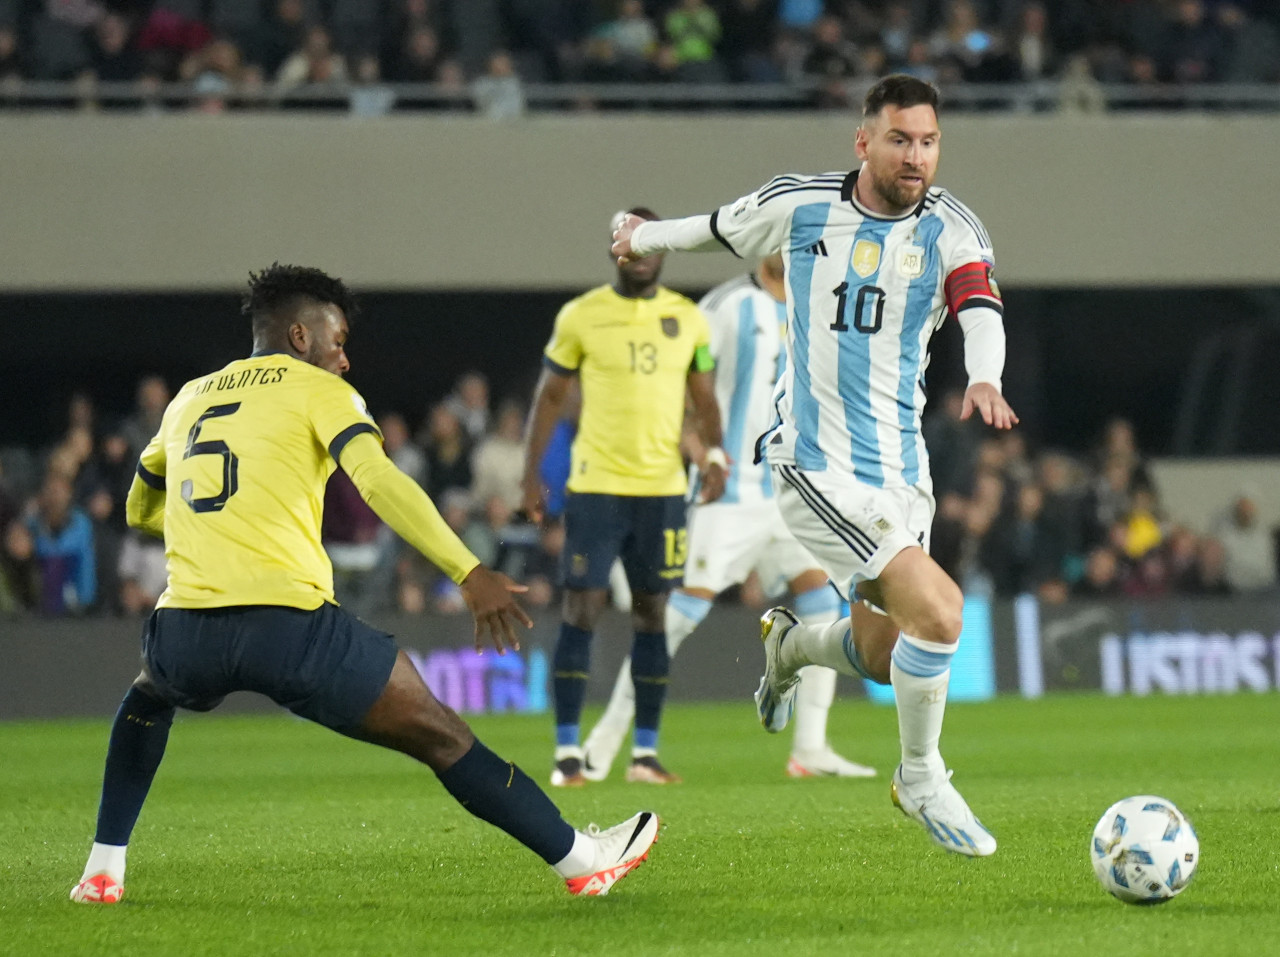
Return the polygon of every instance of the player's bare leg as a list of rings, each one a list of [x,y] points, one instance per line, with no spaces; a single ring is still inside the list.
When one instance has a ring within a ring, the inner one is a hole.
[[[545,793],[513,763],[502,760],[477,740],[465,722],[431,693],[405,654],[400,652],[383,693],[351,736],[397,750],[427,764],[454,798],[469,812],[504,831],[544,859],[564,878],[573,894],[603,894],[647,857],[649,848],[657,838],[658,818],[650,812],[642,812],[612,830],[579,832],[566,823]]]

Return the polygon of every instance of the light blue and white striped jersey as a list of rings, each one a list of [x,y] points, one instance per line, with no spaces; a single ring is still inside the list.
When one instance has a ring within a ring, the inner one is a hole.
[[[928,462],[920,431],[929,340],[949,312],[976,305],[1002,310],[990,273],[994,263],[990,240],[978,218],[945,190],[932,187],[917,208],[895,219],[877,215],[857,202],[853,194],[857,171],[808,176],[780,175],[755,192],[715,211],[710,222],[715,236],[736,255],[755,258],[781,250],[786,265],[788,365],[774,394],[775,419],[759,446],[769,462],[812,470],[843,469],[867,485],[892,488],[929,483]]]
[[[759,436],[773,424],[774,416],[771,398],[785,364],[784,331],[787,310],[748,275],[731,280],[711,290],[698,304],[711,325],[711,351],[715,361],[715,392],[720,411],[723,430],[723,446],[732,463],[723,497],[716,501],[723,503],[756,503],[773,497],[771,476],[767,465],[755,463],[755,446]]]

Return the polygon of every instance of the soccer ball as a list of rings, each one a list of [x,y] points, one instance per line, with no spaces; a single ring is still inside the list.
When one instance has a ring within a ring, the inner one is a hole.
[[[1137,904],[1159,904],[1171,899],[1183,890],[1192,877],[1199,861],[1199,841],[1191,823],[1171,802],[1157,796],[1141,795],[1123,799],[1110,807],[1096,824],[1091,841],[1090,854],[1096,875],[1106,890],[1121,901]]]

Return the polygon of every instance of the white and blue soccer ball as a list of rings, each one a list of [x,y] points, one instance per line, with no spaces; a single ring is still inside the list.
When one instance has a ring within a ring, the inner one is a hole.
[[[1170,900],[1184,889],[1194,874],[1199,861],[1199,841],[1191,823],[1172,802],[1156,796],[1141,795],[1126,798],[1113,805],[1104,813],[1094,829],[1090,847],[1090,855],[1097,878],[1106,890],[1121,901],[1137,904],[1157,904]]]

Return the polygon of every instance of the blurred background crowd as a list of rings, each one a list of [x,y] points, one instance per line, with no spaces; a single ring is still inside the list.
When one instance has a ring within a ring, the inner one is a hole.
[[[1280,4],[1266,0],[272,0],[0,0],[0,105],[194,108],[208,112],[273,104],[347,109],[371,116],[399,109],[472,109],[500,118],[526,110],[526,84],[755,84],[803,87],[807,94],[793,105],[840,108],[859,102],[863,88],[888,71],[904,71],[943,85],[1060,82],[1058,106],[1103,110],[1102,84],[1121,84],[1152,91],[1125,99],[1126,106],[1180,106],[1176,88],[1205,83],[1272,84],[1280,80]],[[32,81],[72,82],[73,95],[24,101]],[[570,108],[601,106],[586,92],[567,101]],[[157,91],[184,88],[188,97],[167,100]],[[116,84],[116,93],[94,93],[102,83]],[[430,84],[413,93],[400,84]]]
[[[1028,449],[1020,432],[998,435],[975,421],[960,422],[962,394],[946,392],[927,411],[924,424],[938,504],[932,553],[968,590],[1007,596],[1033,592],[1049,603],[1076,596],[1148,598],[1175,595],[1216,596],[1273,592],[1277,586],[1277,537],[1261,522],[1248,488],[1209,491],[1221,497],[1221,513],[1213,527],[1194,531],[1166,512],[1128,421],[1113,419],[1089,454]],[[123,418],[96,407],[92,397],[78,393],[69,402],[65,431],[44,448],[0,447],[0,615],[141,615],[149,612],[166,584],[163,544],[126,529],[123,504],[141,451],[158,427],[171,387],[160,375],[138,382],[135,408]],[[444,517],[482,561],[529,585],[527,605],[543,609],[558,602],[562,529],[554,519],[539,529],[519,520],[522,442],[527,396],[493,399],[485,376],[469,372],[420,418],[393,411],[378,416],[388,454],[433,497]],[[323,528],[340,600],[359,613],[465,612],[458,590],[379,521],[340,470],[327,487]],[[542,471],[551,488],[563,484],[572,419],[562,423]],[[727,598],[763,606],[767,584],[752,579]]]

